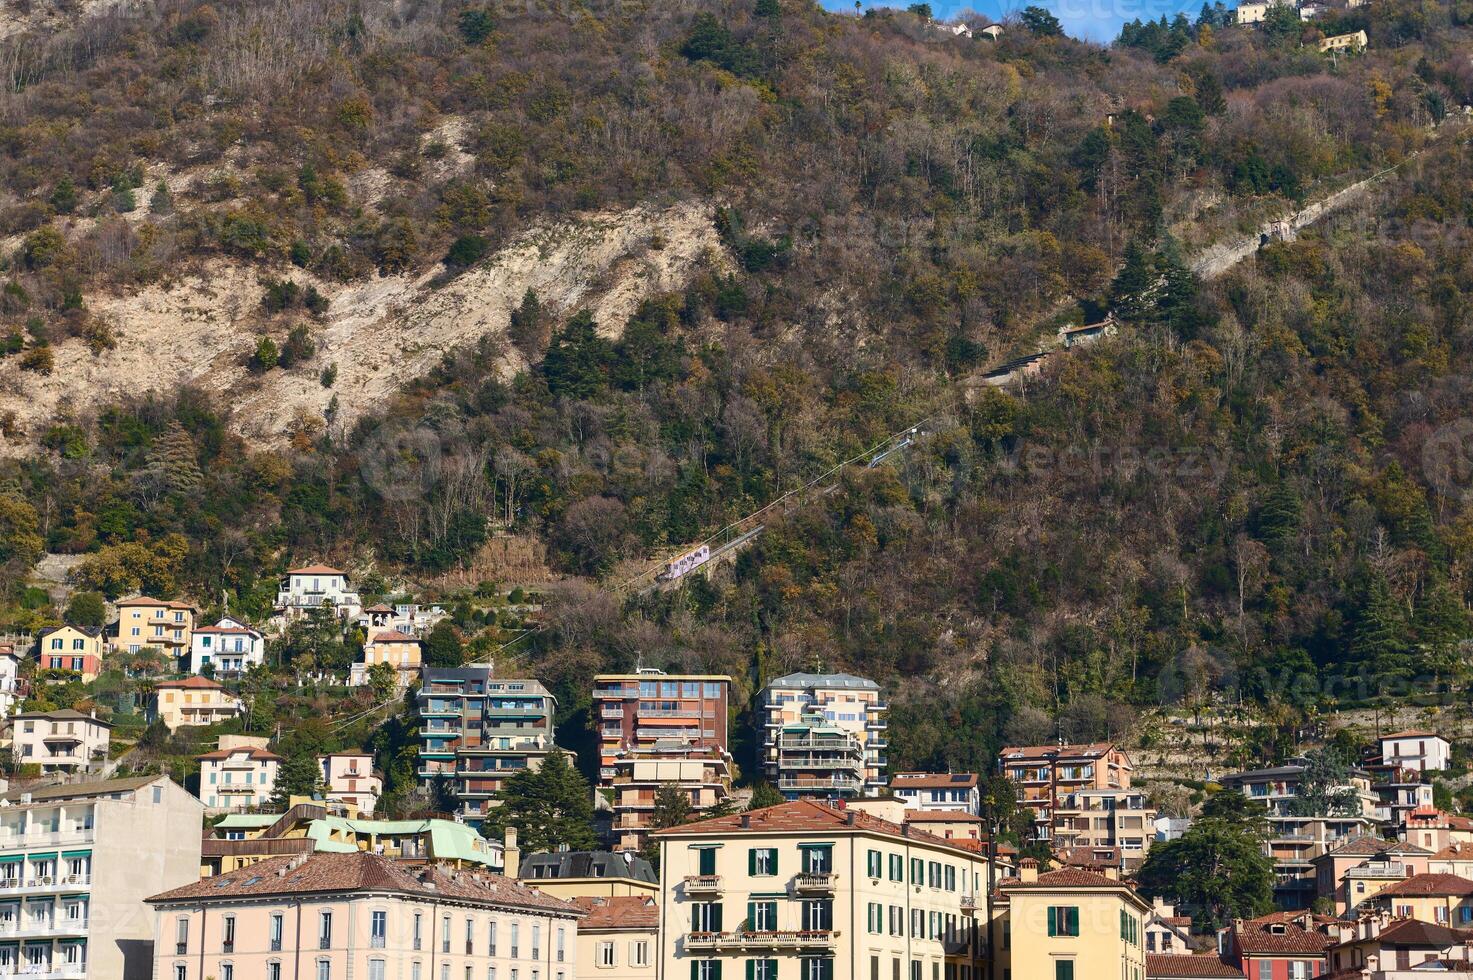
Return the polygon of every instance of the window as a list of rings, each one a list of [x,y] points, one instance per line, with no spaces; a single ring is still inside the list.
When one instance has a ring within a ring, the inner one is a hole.
[[[1074,962],[1071,960],[1059,960],[1055,962],[1055,980],[1074,980]]]
[[[555,962],[565,962],[566,932],[564,927],[558,927],[556,933]]]
[[[615,966],[615,944],[611,941],[601,941],[597,944],[595,962],[598,967],[610,968]]]
[[[891,936],[902,936],[904,920],[902,907],[898,906],[889,906],[889,926],[888,931]]]
[[[648,941],[644,940],[630,942],[630,965],[637,967],[647,967],[650,963],[650,949]]]
[[[422,913],[416,912],[413,917],[412,936],[412,950],[419,951],[422,947]],[[492,950],[492,955],[494,955],[494,922],[492,928],[493,941]]]
[[[317,961],[316,980],[331,980],[331,961],[326,959],[320,959]]]
[[[755,848],[748,851],[749,863],[748,871],[750,876],[775,876],[778,872],[777,852],[775,848]]]
[[[904,878],[904,860],[902,856],[897,854],[893,854],[889,856],[889,879],[893,882],[902,882]]]
[[[1273,980],[1273,961],[1263,960],[1258,963],[1258,972],[1259,980]]]
[[[176,919],[176,955],[185,955],[188,951],[189,920],[187,916],[181,916]]]
[[[369,980],[385,980],[386,972],[386,964],[384,960],[380,959],[371,959],[368,964],[368,976]],[[416,976],[418,971],[418,965],[416,962],[415,967]]]
[[[866,919],[867,929],[871,934],[879,934],[883,932],[883,906],[878,903],[868,903]]]
[[[748,980],[777,980],[778,975],[777,968],[777,961],[772,959],[748,960],[746,975]]]
[[[875,879],[881,878],[883,874],[883,855],[878,850],[869,850],[867,854],[867,872],[869,877]]]
[[[950,865],[944,866],[944,884],[945,890],[952,892],[956,891],[957,880],[955,867]]]
[[[371,948],[384,948],[386,944],[386,923],[387,915],[386,911],[376,910],[371,913]]]
[[[473,955],[473,944],[474,922],[473,918],[467,917],[465,920],[465,954],[468,956]]]
[[[777,903],[773,901],[754,901],[748,903],[748,921],[751,931],[758,932],[773,932],[777,930]]]
[[[441,953],[451,953],[451,920],[449,915],[442,917],[441,934]]]
[[[1128,943],[1139,946],[1140,942],[1139,933],[1139,920],[1124,910],[1120,912],[1121,938]]]
[[[1074,906],[1050,906],[1047,910],[1047,936],[1052,937],[1079,937],[1079,908]],[[1070,967],[1072,978],[1072,963]]]
[[[279,952],[282,948],[283,926],[283,915],[279,913],[273,913],[270,918],[269,940],[271,952]]]
[[[721,962],[717,960],[693,960],[691,964],[691,980],[721,980]]]
[[[233,951],[235,940],[235,929],[236,921],[234,915],[228,915],[223,918],[222,933],[222,953],[229,953]]]
[[[176,964],[174,968],[174,980],[187,980],[187,967],[183,964]]]
[[[802,848],[803,862],[803,870],[805,874],[829,874],[832,870],[832,845],[823,845],[821,846],[808,846]]]
[[[320,949],[330,949],[332,938],[332,914],[329,910],[319,913],[319,924],[318,937]]]
[[[806,931],[831,931],[833,927],[833,918],[832,914],[833,902],[829,899],[816,899],[802,901],[802,929]]]
[[[941,866],[939,862],[928,862],[927,873],[927,882],[929,886],[934,889],[940,889],[942,881]]]
[[[520,924],[517,922],[512,922],[510,926],[510,957],[513,959],[519,959],[519,940]]]
[[[279,961],[271,961],[267,963],[266,976],[266,980],[281,980],[281,965]]]
[[[497,922],[493,920],[489,923],[488,936],[488,955],[494,957],[497,955]]]
[[[690,931],[700,933],[714,933],[722,931],[722,925],[721,904],[713,902],[702,902],[691,904],[692,926]]]
[[[233,964],[229,963],[221,963],[221,980],[234,980]]]
[[[917,858],[912,858],[910,864],[910,884],[918,886],[924,884],[924,860]]]

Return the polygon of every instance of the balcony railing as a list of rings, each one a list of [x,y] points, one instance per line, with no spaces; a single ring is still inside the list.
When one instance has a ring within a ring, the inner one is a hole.
[[[835,889],[838,875],[831,872],[806,872],[796,876],[794,880],[795,890],[801,893],[808,893],[831,892]]]
[[[687,950],[737,950],[759,948],[830,949],[835,947],[836,933],[825,930],[776,930],[772,931],[739,931],[715,933],[692,932],[687,934],[684,945]]]
[[[721,878],[717,875],[696,875],[684,877],[685,892],[690,895],[701,894],[714,894],[721,891]]]
[[[975,896],[967,894],[963,894],[960,899],[960,906],[962,914],[966,915],[970,915],[975,913],[977,909],[977,904]]]

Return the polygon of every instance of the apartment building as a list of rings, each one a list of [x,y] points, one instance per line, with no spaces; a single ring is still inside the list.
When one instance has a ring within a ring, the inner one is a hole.
[[[654,898],[642,895],[621,897],[587,896],[573,898],[572,902],[584,915],[578,925],[578,957],[583,976],[603,980],[655,980],[657,973],[657,952],[659,948],[659,906]]]
[[[1338,980],[1419,980],[1430,975],[1468,975],[1473,972],[1473,946],[1467,932],[1411,919],[1399,919],[1383,915],[1362,916],[1348,928],[1351,934],[1328,950],[1328,968]]]
[[[0,808],[0,975],[25,974],[40,980],[143,980],[152,976],[154,928],[142,900],[154,892],[197,880],[202,812],[200,802],[165,776],[141,777],[46,787],[28,792],[8,791]]]
[[[885,785],[887,738],[886,705],[878,685],[872,680],[845,673],[814,673],[798,672],[772,680],[758,697],[762,717],[763,763],[768,780],[790,799],[801,796],[844,797],[876,795]]]
[[[591,896],[610,897],[638,897],[657,898],[659,894],[659,878],[650,862],[631,851],[614,852],[602,851],[560,851],[527,855],[520,863],[519,879],[532,884],[545,893],[568,899]],[[510,832],[506,850],[508,870],[513,864],[515,838]]]
[[[109,749],[111,724],[70,708],[49,712],[26,712],[15,715],[12,722],[12,751],[17,765],[37,765],[43,774],[86,772],[106,764]]]
[[[538,680],[493,677],[490,666],[479,665],[457,668],[426,668],[416,702],[421,717],[418,777],[427,786],[441,779],[450,780],[463,818],[480,819],[495,803],[506,779],[527,768],[536,769],[553,749],[553,722],[557,701]]]
[[[688,795],[694,812],[700,813],[729,798],[732,774],[728,722],[730,677],[715,675],[671,675],[649,669],[626,675],[600,675],[594,678],[593,713],[598,733],[600,757],[599,788],[613,795],[614,829],[620,849],[639,849],[645,838],[658,789],[671,784]]]
[[[0,644],[0,721],[9,717],[21,698],[20,666],[21,658],[9,644]]]
[[[1005,747],[1000,753],[999,764],[1001,772],[1018,786],[1020,803],[1033,812],[1035,839],[1053,839],[1057,822],[1055,815],[1061,800],[1068,801],[1074,794],[1089,790],[1123,790],[1130,789],[1133,765],[1125,751],[1112,743],[1095,743],[1080,745],[1028,746]]]
[[[324,796],[328,802],[346,804],[363,815],[372,815],[382,792],[382,778],[373,770],[373,756],[369,753],[334,753],[318,757],[323,778]]]
[[[1223,961],[1239,969],[1245,977],[1275,980],[1305,980],[1325,974],[1328,948],[1339,940],[1339,921],[1305,911],[1275,913],[1249,920],[1236,920],[1219,933],[1219,948]]]
[[[220,748],[196,757],[200,764],[199,796],[210,814],[261,807],[268,803],[274,791],[277,772],[284,758],[265,747],[266,739],[251,740],[261,744],[226,744],[228,737],[222,737]]]
[[[1017,876],[998,883],[998,898],[992,910],[992,940],[996,955],[995,976],[1034,980],[1145,980],[1144,925],[1152,906],[1116,876],[1069,868],[1040,873],[1036,860],[1020,860]]]
[[[1441,850],[1453,844],[1473,845],[1473,819],[1448,813],[1429,806],[1407,813],[1401,826],[1397,828],[1398,837],[1405,841],[1417,844],[1430,850]]]
[[[977,899],[988,880],[984,860],[978,852],[856,810],[805,799],[730,816],[709,819],[653,833],[660,850],[661,979],[666,980],[740,978],[815,980],[936,980],[980,980],[984,975],[984,928],[977,926]]]
[[[924,810],[959,811],[981,816],[981,800],[978,774],[972,773],[944,773],[904,772],[895,774],[890,781],[890,792],[909,809]]]
[[[1473,929],[1473,881],[1456,875],[1424,873],[1412,876],[1386,886],[1363,904],[1368,911],[1381,911],[1393,916],[1462,929]]]
[[[351,590],[346,572],[329,566],[314,564],[288,571],[280,586],[276,601],[277,614],[287,621],[299,619],[313,613],[326,611],[338,619],[354,619],[363,611],[359,594]]]
[[[116,604],[118,619],[113,631],[113,649],[134,654],[145,648],[157,649],[177,660],[189,653],[198,610],[191,603],[160,600],[145,596],[119,600]]]
[[[161,682],[156,685],[148,706],[148,718],[162,720],[170,731],[183,727],[198,727],[212,725],[237,717],[242,711],[241,702],[217,682],[201,676],[191,676],[181,680]]]
[[[1122,868],[1133,870],[1141,866],[1154,838],[1155,809],[1148,806],[1142,793],[1128,789],[1089,789],[1060,794],[1054,816],[1053,837],[1057,849],[1083,848],[1092,850],[1118,849]]]
[[[83,681],[90,683],[100,675],[102,668],[103,638],[102,631],[68,625],[40,630],[38,635],[39,663],[42,669],[79,672]]]
[[[1411,729],[1380,736],[1381,763],[1419,772],[1441,771],[1449,768],[1451,763],[1451,746],[1447,740],[1435,732],[1424,730]]]
[[[578,975],[577,907],[485,871],[457,871],[435,864],[412,866],[376,854],[359,853],[284,856],[166,891],[147,899],[155,912],[155,980],[335,980],[349,977],[364,980],[490,980],[574,980]]]
[[[1428,871],[1432,852],[1424,848],[1402,842],[1388,841],[1376,836],[1365,836],[1351,839],[1311,859],[1316,871],[1316,896],[1332,900],[1336,914],[1342,916],[1350,915],[1365,901],[1389,885]]]
[[[265,647],[263,634],[241,621],[226,617],[209,626],[199,627],[193,631],[190,648],[189,672],[197,675],[209,672],[214,676],[239,676],[253,667],[263,665]]]

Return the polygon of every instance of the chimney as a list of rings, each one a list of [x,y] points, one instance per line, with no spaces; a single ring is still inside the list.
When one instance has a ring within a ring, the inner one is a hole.
[[[846,821],[846,825],[851,827],[856,825],[856,812],[852,810],[847,810],[845,814]]]
[[[1113,864],[1105,867],[1103,874],[1108,878],[1116,881],[1120,880],[1120,871],[1118,867]]]
[[[518,829],[514,826],[509,826],[505,828],[504,841],[504,851],[503,872],[505,876],[514,879],[520,879],[520,849],[518,845]]]
[[[1024,883],[1037,883],[1039,872],[1039,866],[1037,860],[1030,858],[1022,858],[1018,864],[1019,880]]]
[[[749,812],[743,812],[740,817],[740,825],[742,829],[751,829],[751,817]]]

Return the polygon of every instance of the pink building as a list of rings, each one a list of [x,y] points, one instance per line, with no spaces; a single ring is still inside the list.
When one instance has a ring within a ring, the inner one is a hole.
[[[451,870],[437,865],[412,866],[366,852],[313,854],[274,858],[148,898],[156,913],[153,980],[456,980],[491,977],[524,980],[575,980],[577,924],[582,912],[573,905],[507,878],[487,873]]]
[[[382,779],[374,772],[372,753],[335,753],[319,757],[319,764],[322,770],[325,789],[325,796],[328,801],[345,803],[355,808],[364,816],[372,814],[382,790]]]

